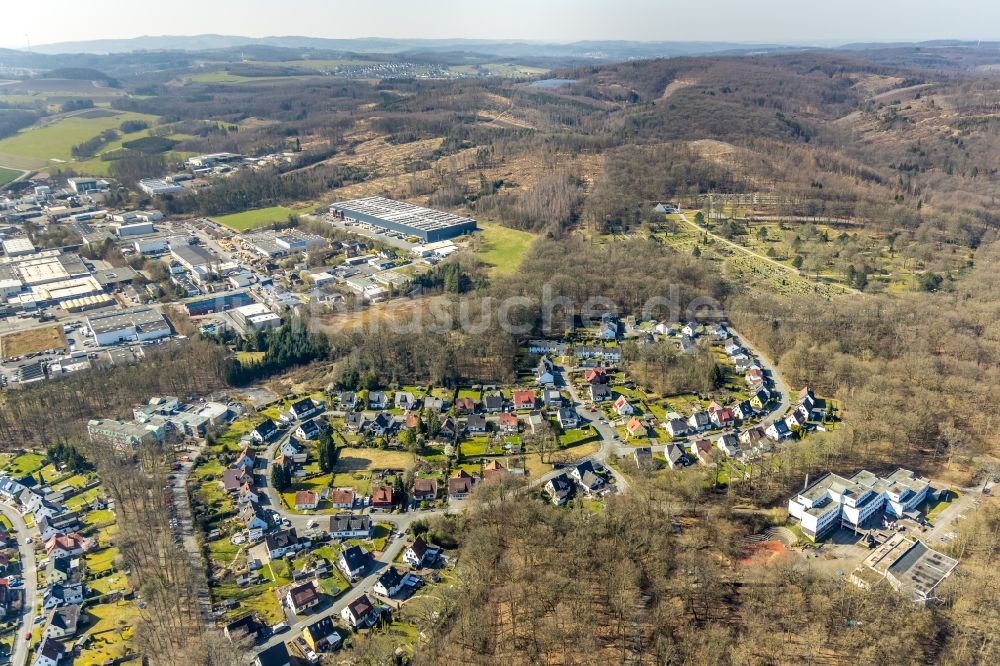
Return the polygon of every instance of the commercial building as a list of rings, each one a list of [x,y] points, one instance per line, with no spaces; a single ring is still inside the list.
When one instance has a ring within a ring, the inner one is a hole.
[[[171,256],[183,266],[194,273],[209,272],[214,265],[220,261],[210,252],[201,246],[182,243],[175,243],[171,242],[170,247]]]
[[[275,328],[281,325],[281,317],[269,310],[264,304],[255,303],[233,309],[233,317],[242,328],[246,332]]]
[[[110,187],[107,180],[92,178],[82,178],[69,178],[67,182],[69,186],[75,193],[82,194],[106,190]]]
[[[929,480],[917,476],[909,470],[899,469],[887,477],[881,478],[870,472],[862,470],[849,479],[831,473],[821,478],[788,502],[788,512],[793,517],[799,519],[802,531],[810,538],[817,539],[840,526],[856,530],[861,528],[866,522],[882,513],[898,518],[912,512],[927,499],[930,488]]]
[[[419,238],[426,243],[439,241],[475,231],[477,223],[473,219],[376,196],[330,204],[330,214],[339,219],[351,222],[362,222],[380,228],[398,232]]]
[[[327,245],[326,239],[317,235],[293,229],[280,231],[268,230],[245,234],[241,238],[255,253],[270,259],[280,258],[297,253],[305,253],[315,248],[321,248]]]
[[[176,193],[182,191],[183,187],[174,183],[170,183],[162,179],[145,179],[139,181],[139,187],[147,194],[151,196],[159,196]]]
[[[109,443],[121,449],[137,448],[142,445],[148,445],[163,440],[166,431],[162,424],[147,423],[143,424],[107,419],[93,419],[88,422],[88,433],[92,441]]]
[[[10,257],[21,256],[31,254],[35,252],[35,247],[29,239],[25,238],[14,238],[2,241],[2,247],[5,254]]]
[[[135,222],[131,223],[121,224],[117,229],[117,235],[121,238],[140,235],[151,234],[155,232],[155,228],[152,222]]]
[[[87,323],[99,345],[109,345],[129,341],[144,341],[157,339],[169,336],[171,332],[170,325],[160,312],[150,307],[143,306],[115,312],[96,314],[87,317]]]

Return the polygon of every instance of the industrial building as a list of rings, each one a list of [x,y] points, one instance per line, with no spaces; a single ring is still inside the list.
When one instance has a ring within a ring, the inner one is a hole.
[[[476,223],[473,219],[376,196],[331,204],[329,211],[335,218],[350,222],[361,222],[380,228],[398,232],[416,237],[427,243],[449,239],[476,230]]]
[[[241,238],[253,251],[262,256],[271,259],[280,258],[296,253],[305,253],[312,249],[325,247],[328,243],[323,237],[293,229],[280,231],[268,230],[245,234]]]
[[[151,196],[159,196],[176,193],[182,191],[183,187],[174,183],[169,183],[165,180],[161,179],[145,179],[139,181],[139,187],[147,194]]]
[[[110,185],[108,181],[101,179],[80,177],[78,178],[70,178],[66,181],[69,186],[75,193],[82,194],[98,191],[103,191],[109,189]]]
[[[171,242],[170,246],[171,256],[186,268],[196,274],[210,272],[212,266],[218,263],[218,259],[210,252],[206,249],[200,246],[183,243],[177,243]]]
[[[35,248],[31,241],[26,238],[12,238],[2,242],[3,251],[8,257],[13,257],[31,254],[35,252]]]
[[[234,309],[232,314],[237,323],[242,326],[245,333],[272,328],[276,328],[281,325],[281,317],[274,313],[263,304],[255,303],[253,304],[240,307]]]
[[[122,342],[153,340],[169,336],[171,332],[170,325],[160,312],[150,307],[138,307],[109,313],[95,314],[87,317],[87,323],[94,336],[97,343],[101,345],[110,345]]]
[[[140,235],[151,234],[155,232],[155,228],[152,222],[135,222],[131,223],[124,223],[117,227],[117,235],[121,238]]]

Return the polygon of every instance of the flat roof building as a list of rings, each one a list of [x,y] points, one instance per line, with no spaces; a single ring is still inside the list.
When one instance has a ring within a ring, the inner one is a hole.
[[[239,307],[233,310],[233,315],[237,322],[242,325],[245,332],[249,332],[271,328],[277,328],[281,323],[281,317],[274,313],[263,304],[256,303]]]
[[[101,345],[109,345],[129,341],[143,341],[157,339],[169,336],[171,332],[170,325],[160,312],[150,307],[143,306],[115,312],[95,314],[87,317],[87,323],[94,335],[97,342]]]
[[[25,255],[35,253],[35,248],[32,242],[26,238],[12,238],[2,242],[3,251],[8,256],[12,257]]]
[[[857,530],[880,512],[896,517],[901,517],[906,513],[914,510],[926,499],[930,489],[930,482],[905,469],[898,469],[889,476],[881,478],[866,470],[862,470],[849,479],[831,473],[824,476],[788,501],[789,514],[800,521],[801,530],[812,539],[816,539],[841,526]]]
[[[314,248],[321,248],[327,246],[327,240],[320,236],[293,229],[279,231],[267,230],[245,234],[240,238],[252,247],[253,251],[266,258],[280,258],[296,253],[305,253]]]
[[[330,214],[343,220],[361,222],[377,227],[407,234],[419,238],[426,243],[444,240],[476,230],[476,223],[473,219],[386,198],[377,196],[363,198],[334,203],[330,207]]]
[[[175,243],[171,242],[170,247],[171,254],[175,259],[189,270],[195,272],[202,270],[206,270],[214,264],[218,263],[218,259],[210,252],[201,246],[182,243]]]
[[[173,183],[169,183],[163,179],[145,179],[139,181],[139,187],[147,194],[151,196],[159,196],[176,193],[183,190],[183,186]]]
[[[923,604],[935,599],[935,590],[952,572],[958,564],[957,560],[932,549],[918,539],[910,538],[901,533],[896,533],[872,552],[851,576],[851,580],[864,589],[884,578],[897,591],[912,596],[915,602]]]

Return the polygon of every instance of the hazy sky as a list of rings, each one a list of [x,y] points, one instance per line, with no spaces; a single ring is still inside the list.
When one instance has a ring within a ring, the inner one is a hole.
[[[1000,0],[503,0],[221,0],[44,0],[40,3],[8,0],[0,4],[0,46],[16,48],[55,42],[148,35],[213,33],[252,36],[293,35],[340,38],[359,37],[491,38],[560,41],[595,39],[817,43],[865,40],[890,41],[959,38],[964,39],[1000,39]]]

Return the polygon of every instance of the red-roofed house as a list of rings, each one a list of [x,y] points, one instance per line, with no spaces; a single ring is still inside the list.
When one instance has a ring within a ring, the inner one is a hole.
[[[534,391],[526,390],[521,391],[515,391],[513,394],[513,401],[515,409],[534,409],[536,398]]]
[[[391,486],[385,485],[380,485],[373,488],[372,493],[372,505],[377,508],[387,508],[393,506],[393,490]]]
[[[317,493],[310,491],[297,491],[295,494],[295,510],[314,510],[318,507],[319,499]]]
[[[517,433],[519,421],[516,415],[508,412],[500,413],[499,420],[499,429],[501,433],[510,434]]]

